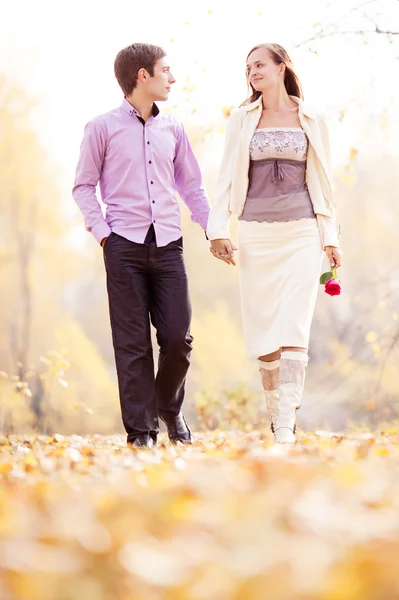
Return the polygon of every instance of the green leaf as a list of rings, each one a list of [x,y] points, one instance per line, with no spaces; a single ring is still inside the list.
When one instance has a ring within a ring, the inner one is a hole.
[[[328,281],[334,278],[334,275],[332,271],[328,271],[330,272],[323,273],[320,277],[320,284],[324,284]]]

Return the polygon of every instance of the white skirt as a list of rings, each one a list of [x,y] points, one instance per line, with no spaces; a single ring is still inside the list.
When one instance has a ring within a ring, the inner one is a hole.
[[[238,250],[243,329],[248,352],[251,357],[257,357],[277,351],[281,347],[308,347],[311,326],[319,284],[323,252],[317,220],[313,218],[286,222],[273,222],[239,221],[238,230]]]

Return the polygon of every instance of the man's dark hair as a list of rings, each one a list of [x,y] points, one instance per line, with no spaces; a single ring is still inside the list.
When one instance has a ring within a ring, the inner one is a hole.
[[[114,72],[117,80],[125,96],[129,96],[136,86],[138,71],[143,67],[152,77],[154,74],[154,67],[157,60],[166,56],[165,51],[159,46],[143,43],[135,43],[123,48],[117,55],[114,64]]]

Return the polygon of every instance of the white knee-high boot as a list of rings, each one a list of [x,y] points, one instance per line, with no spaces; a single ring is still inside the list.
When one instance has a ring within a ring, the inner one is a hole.
[[[272,431],[274,430],[274,426],[278,417],[279,405],[279,379],[280,359],[269,362],[263,361],[259,359],[258,362],[262,379],[262,383],[265,395],[266,405],[270,418],[270,423]]]
[[[296,418],[296,411],[300,408],[302,399],[308,361],[308,355],[303,352],[283,351],[281,354],[280,364],[279,387],[278,415],[273,424],[273,429],[276,443],[290,443],[295,442]]]

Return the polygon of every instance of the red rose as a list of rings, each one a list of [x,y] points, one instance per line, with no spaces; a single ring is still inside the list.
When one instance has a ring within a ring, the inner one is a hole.
[[[331,296],[341,295],[341,287],[340,282],[336,279],[331,279],[325,283],[325,292]]]

